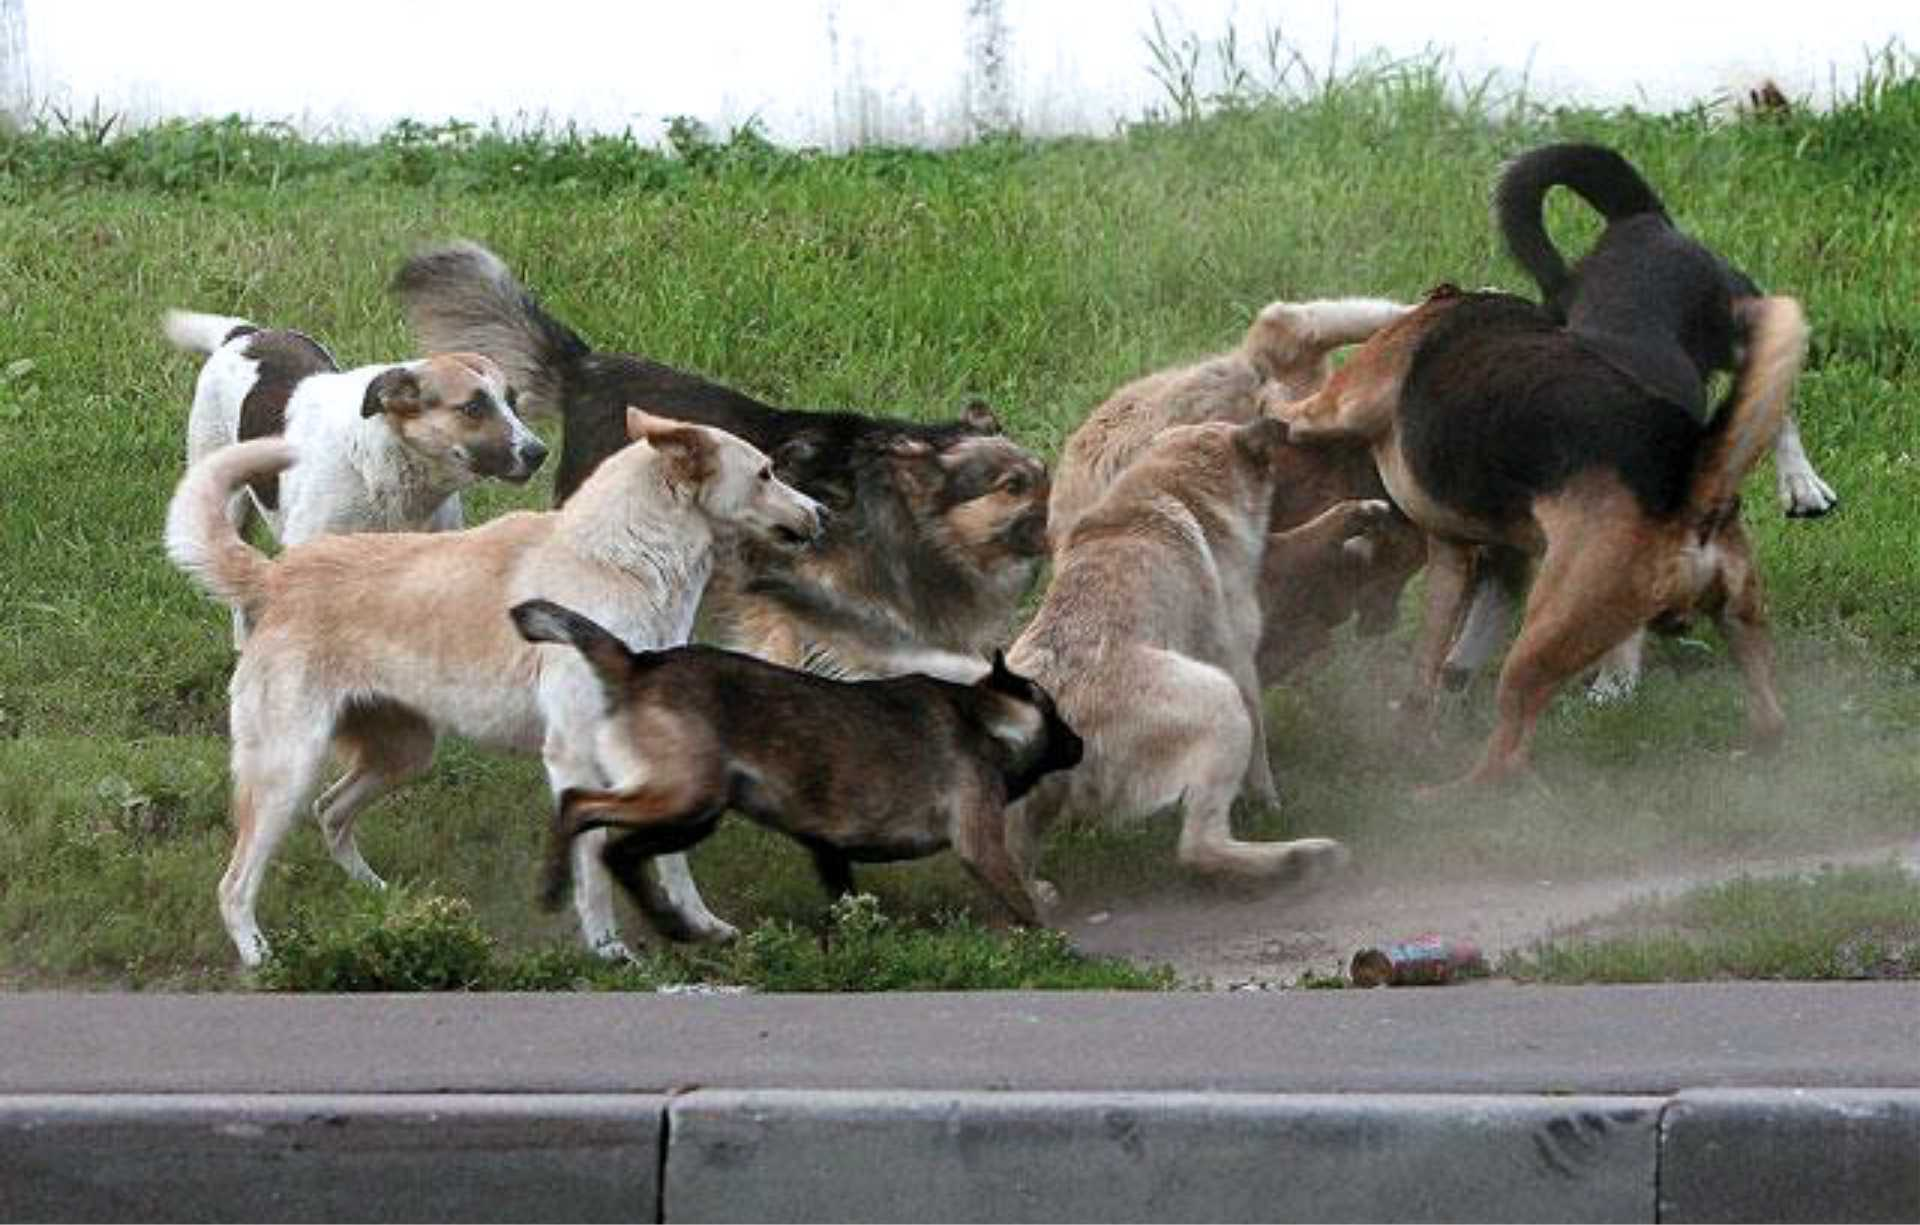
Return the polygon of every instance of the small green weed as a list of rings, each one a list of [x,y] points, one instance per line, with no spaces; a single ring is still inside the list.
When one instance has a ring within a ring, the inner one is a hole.
[[[1715,979],[1857,979],[1920,978],[1920,881],[1895,863],[1880,867],[1823,869],[1815,873],[1781,878],[1741,877],[1664,902],[1640,904],[1503,959],[1500,971],[1514,978],[1559,983],[1676,981]]]

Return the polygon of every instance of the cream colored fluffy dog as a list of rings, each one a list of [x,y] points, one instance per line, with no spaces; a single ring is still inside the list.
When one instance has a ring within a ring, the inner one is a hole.
[[[173,561],[251,625],[231,683],[233,853],[218,891],[223,920],[244,964],[257,965],[267,949],[255,918],[256,897],[269,859],[317,789],[331,750],[348,769],[313,808],[334,859],[356,880],[380,885],[352,836],[355,817],[368,803],[429,767],[438,735],[447,731],[487,745],[541,754],[556,798],[569,788],[631,788],[648,772],[633,745],[596,743],[603,699],[598,683],[573,648],[530,645],[516,631],[507,610],[524,599],[546,596],[582,610],[635,650],[685,643],[710,572],[716,528],[795,545],[819,535],[822,512],[816,503],[774,478],[766,455],[728,433],[629,411],[631,445],[611,456],[558,512],[509,514],[463,532],[323,536],[289,548],[272,561],[240,538],[226,512],[242,483],[287,469],[297,456],[284,440],[260,440],[223,448],[190,468],[170,505],[165,544]],[[725,939],[734,931],[706,909],[680,855],[652,861],[653,895],[640,898],[654,926],[675,937]],[[596,833],[577,841],[576,906],[588,945],[608,957],[624,956]]]
[[[1179,861],[1202,871],[1258,878],[1322,868],[1345,861],[1345,848],[1327,838],[1253,844],[1231,836],[1228,811],[1237,794],[1267,805],[1277,800],[1267,756],[1255,657],[1262,626],[1256,589],[1267,544],[1275,455],[1288,433],[1277,420],[1258,420],[1240,426],[1214,422],[1165,430],[1056,547],[1054,578],[1038,614],[1009,652],[1008,664],[1054,694],[1062,717],[1082,735],[1086,755],[1077,770],[1044,779],[1008,813],[1008,846],[1036,899],[1051,900],[1052,887],[1032,880],[1035,845],[1047,825],[1062,813],[1095,814],[1125,822],[1184,803]],[[1340,502],[1300,532],[1324,532],[1330,549],[1390,515],[1384,501]]]

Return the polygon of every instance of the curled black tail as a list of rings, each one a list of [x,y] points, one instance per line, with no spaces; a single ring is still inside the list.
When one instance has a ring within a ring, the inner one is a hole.
[[[1645,213],[1666,214],[1662,203],[1649,184],[1624,157],[1603,145],[1563,142],[1530,151],[1507,164],[1496,187],[1494,201],[1495,220],[1511,254],[1532,276],[1549,308],[1564,316],[1571,277],[1567,264],[1545,231],[1543,212],[1545,195],[1555,186],[1570,188],[1610,222]]]
[[[567,375],[592,350],[581,337],[545,311],[495,254],[474,242],[458,241],[414,255],[400,270],[392,284],[421,349],[426,352],[478,352],[499,363],[522,398],[526,412],[559,414]]]

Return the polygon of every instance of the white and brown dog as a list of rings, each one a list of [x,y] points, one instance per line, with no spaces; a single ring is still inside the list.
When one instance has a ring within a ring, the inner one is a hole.
[[[353,878],[379,885],[353,840],[354,817],[370,802],[430,766],[437,736],[446,731],[488,745],[542,754],[553,792],[629,783],[644,767],[628,744],[619,762],[602,762],[594,736],[604,703],[599,684],[575,651],[536,647],[518,635],[507,611],[526,598],[548,597],[585,611],[634,650],[685,643],[710,573],[717,530],[799,546],[821,531],[820,505],[774,478],[766,455],[730,434],[628,411],[633,444],[611,456],[558,512],[514,512],[463,532],[330,534],[292,546],[271,560],[241,539],[226,512],[230,498],[247,482],[280,473],[296,460],[296,447],[276,438],[223,447],[189,469],[170,505],[165,540],[170,558],[218,599],[244,614],[251,628],[231,682],[233,856],[218,889],[223,919],[244,963],[255,966],[266,951],[254,905],[267,862],[316,789],[331,750],[348,769],[320,798],[314,810],[333,857]],[[652,891],[640,900],[655,927],[677,938],[726,939],[735,931],[706,909],[680,855],[651,863]],[[578,840],[576,907],[588,944],[607,957],[627,956],[615,923],[610,883],[598,853],[602,834]]]
[[[459,491],[487,477],[523,484],[537,472],[548,450],[518,417],[504,374],[492,360],[476,354],[456,353],[342,371],[322,344],[295,330],[260,328],[242,318],[172,310],[164,316],[164,333],[177,347],[207,356],[197,380],[188,429],[189,463],[237,441],[280,435],[296,446],[302,463],[285,474],[261,476],[233,498],[228,512],[239,531],[257,513],[283,546],[334,533],[452,530],[465,524]]]

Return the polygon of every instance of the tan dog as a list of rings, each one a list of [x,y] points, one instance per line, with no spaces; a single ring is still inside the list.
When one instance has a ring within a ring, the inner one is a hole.
[[[1715,617],[1746,677],[1751,733],[1761,745],[1777,740],[1783,729],[1760,583],[1739,515],[1739,483],[1776,437],[1805,351],[1807,329],[1792,298],[1737,298],[1732,316],[1744,347],[1730,395],[1709,423],[1655,393],[1524,298],[1441,288],[1413,313],[1378,333],[1315,395],[1277,410],[1299,440],[1365,440],[1396,503],[1430,535],[1427,610],[1419,654],[1415,699],[1429,701],[1463,613],[1475,546],[1503,544],[1541,559],[1518,636],[1503,665],[1497,696],[1499,721],[1480,761],[1461,782],[1488,783],[1525,768],[1536,720],[1557,688],[1645,626],[1672,627],[1703,611]]]
[[[1288,402],[1318,391],[1332,371],[1333,351],[1364,340],[1411,308],[1379,299],[1353,298],[1269,304],[1258,314],[1238,347],[1203,361],[1150,374],[1123,386],[1092,412],[1066,443],[1054,477],[1048,528],[1058,543],[1156,437],[1172,426],[1212,421],[1243,423],[1259,417],[1263,396]],[[1362,635],[1377,635],[1393,628],[1402,588],[1424,559],[1424,538],[1407,524],[1388,522],[1347,556],[1279,549],[1266,559],[1259,588],[1268,638],[1258,653],[1262,684],[1275,683],[1331,642],[1331,630],[1357,613]],[[1275,496],[1268,530],[1277,534],[1304,525],[1341,500],[1385,498],[1369,452],[1363,445],[1298,447],[1282,441],[1275,456]],[[1313,571],[1295,570],[1294,559],[1313,557]]]
[[[1267,754],[1255,654],[1262,627],[1256,594],[1274,491],[1273,462],[1287,431],[1276,421],[1258,420],[1240,426],[1214,422],[1165,430],[1057,547],[1052,583],[1035,618],[1009,652],[1008,664],[1053,694],[1062,716],[1081,735],[1087,750],[1079,768],[1041,780],[1026,799],[1008,810],[1008,843],[1025,879],[1032,880],[1035,846],[1046,826],[1062,813],[1097,814],[1116,821],[1139,819],[1181,803],[1186,808],[1178,852],[1181,863],[1203,871],[1261,878],[1341,861],[1345,850],[1327,838],[1254,844],[1231,837],[1228,811],[1237,794],[1264,805],[1277,800]],[[1331,548],[1390,514],[1383,502],[1342,502],[1309,528]],[[1036,897],[1048,898],[1052,887],[1034,882]]]
[[[509,514],[459,533],[323,535],[268,559],[241,539],[226,515],[226,503],[242,483],[287,469],[296,453],[284,440],[260,440],[221,449],[190,469],[170,505],[166,536],[169,557],[217,598],[247,615],[251,628],[231,683],[234,851],[218,890],[223,919],[245,965],[256,965],[265,953],[254,904],[269,859],[318,786],[330,749],[349,767],[314,806],[333,858],[356,880],[380,885],[354,843],[354,818],[368,803],[430,766],[437,735],[447,731],[492,746],[542,754],[553,792],[607,786],[614,771],[598,759],[593,734],[602,714],[600,685],[575,652],[542,651],[518,636],[507,610],[526,598],[549,595],[587,611],[632,648],[654,648],[685,643],[710,570],[715,531],[724,529],[798,545],[819,535],[822,514],[816,503],[775,479],[765,455],[730,434],[629,411],[633,444],[608,459],[559,512]],[[707,911],[679,855],[654,861],[653,895],[641,898],[653,923],[669,935],[724,940],[734,930]],[[581,860],[576,905],[588,944],[605,956],[624,956],[598,851],[601,834],[575,844]]]

